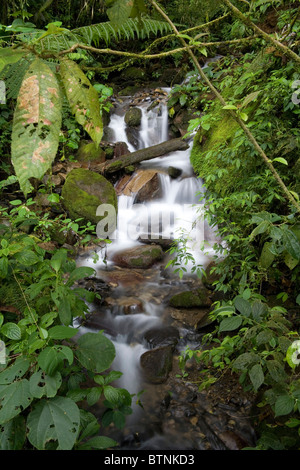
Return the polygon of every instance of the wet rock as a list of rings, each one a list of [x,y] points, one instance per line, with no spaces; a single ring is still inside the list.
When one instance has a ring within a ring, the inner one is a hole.
[[[177,308],[191,308],[200,307],[198,308],[210,307],[212,302],[209,296],[209,292],[205,289],[199,289],[191,291],[187,291],[176,294],[169,299],[169,306]]]
[[[111,204],[117,212],[117,196],[114,188],[110,182],[103,176],[95,172],[80,168],[71,170],[67,177],[62,190],[63,205],[73,220],[78,219],[82,219],[79,223],[83,224],[90,222],[97,224],[101,219],[101,217],[96,215],[98,206],[102,204]]]
[[[107,297],[105,300],[105,305],[112,308],[116,306],[120,308],[121,312],[126,315],[132,314],[139,313],[143,312],[143,302],[138,299],[134,297],[128,297],[115,299],[111,297]]]
[[[125,130],[128,141],[135,149],[138,149],[140,140],[139,139],[139,133],[138,129],[131,127],[129,127]]]
[[[125,122],[128,127],[133,127],[135,128],[140,126],[142,117],[142,113],[141,109],[136,107],[131,107],[126,113],[124,118]]]
[[[145,246],[137,246],[117,253],[113,256],[112,261],[120,267],[133,268],[145,269],[151,267],[153,264],[162,259],[163,251],[161,247],[157,245]]]
[[[221,277],[216,273],[215,272],[216,264],[213,260],[211,263],[209,263],[205,270],[205,276],[203,276],[203,283],[207,288],[212,289],[213,287],[214,282],[219,281],[217,280]]]
[[[163,238],[158,234],[151,233],[149,234],[141,234],[138,239],[140,242],[148,244],[154,244],[152,243],[159,245],[165,250],[169,249],[174,244],[174,240],[169,238]]]
[[[173,350],[172,346],[163,346],[147,351],[143,353],[140,359],[140,364],[144,374],[146,380],[154,384],[159,384],[163,383],[167,380],[169,373],[172,369],[172,357],[173,359],[172,350]]]
[[[180,337],[178,329],[174,327],[170,326],[168,327],[162,327],[152,328],[146,331],[144,335],[145,340],[149,343],[151,347],[164,346],[172,346],[174,349],[178,342]]]
[[[115,144],[114,151],[114,158],[119,158],[130,153],[128,146],[126,142],[118,142]]]
[[[123,190],[122,193],[127,196],[135,195],[135,203],[140,203],[145,201],[149,201],[157,198],[161,196],[161,190],[158,173],[156,170],[144,170],[135,172],[129,181],[128,181]]]
[[[208,316],[210,311],[207,309],[181,309],[183,310],[176,309],[172,309],[170,313],[171,317],[178,322],[190,328],[198,329],[209,324]]]
[[[172,166],[171,166],[169,167],[168,168],[168,173],[170,177],[175,179],[177,178],[182,174],[182,170],[178,168],[176,168]]]

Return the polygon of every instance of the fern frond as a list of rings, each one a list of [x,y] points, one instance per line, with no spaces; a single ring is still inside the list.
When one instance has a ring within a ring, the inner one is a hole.
[[[0,74],[0,80],[5,81],[6,89],[6,99],[16,99],[19,93],[20,88],[25,75],[30,65],[34,58],[34,56],[30,57],[24,58],[15,63],[6,65],[3,69]]]
[[[78,28],[71,31],[53,35],[48,35],[39,41],[39,47],[40,51],[48,51],[59,52],[63,50],[68,49],[77,43],[88,45],[94,43],[97,47],[102,41],[108,46],[112,41],[127,40],[138,38],[139,39],[144,39],[148,38],[152,35],[164,34],[171,31],[171,28],[167,22],[143,18],[141,20],[135,19],[129,19],[121,25],[116,25],[111,22],[106,22]]]

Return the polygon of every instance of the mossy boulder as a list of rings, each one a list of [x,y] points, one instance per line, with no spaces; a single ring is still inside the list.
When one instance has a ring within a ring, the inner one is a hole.
[[[93,142],[89,142],[83,141],[80,145],[76,156],[78,161],[83,162],[89,163],[93,163],[95,164],[104,162],[106,158],[105,153],[105,151],[100,147],[96,148],[98,147]]]
[[[140,108],[135,107],[131,107],[126,113],[124,118],[125,122],[128,127],[139,127],[141,123],[142,116],[142,112]]]
[[[84,219],[79,223],[83,224],[89,222],[96,224],[101,220],[101,216],[96,216],[96,212],[99,205],[104,204],[111,204],[117,212],[117,196],[113,185],[103,176],[95,172],[85,169],[80,168],[78,169],[73,169],[68,175],[62,190],[63,205],[73,220],[80,218]]]
[[[200,307],[198,308],[208,307],[212,304],[209,296],[209,292],[204,288],[200,289],[189,291],[187,291],[176,294],[170,298],[169,303],[170,306],[176,308],[193,308]]]
[[[153,264],[162,259],[163,255],[163,250],[159,245],[155,245],[147,246],[141,245],[116,253],[113,258],[114,263],[121,267],[131,268],[146,269],[152,266]]]

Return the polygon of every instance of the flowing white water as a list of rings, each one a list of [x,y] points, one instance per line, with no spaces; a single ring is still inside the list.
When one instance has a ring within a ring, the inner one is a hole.
[[[112,243],[107,246],[106,252],[108,269],[114,269],[112,258],[115,253],[141,244],[139,236],[145,235],[154,242],[159,238],[172,239],[179,239],[184,236],[189,238],[187,247],[194,257],[196,263],[205,266],[210,260],[213,252],[211,246],[206,245],[205,254],[200,248],[205,239],[214,242],[215,238],[211,229],[206,224],[202,215],[203,204],[198,202],[203,189],[202,181],[194,176],[190,161],[190,148],[186,151],[178,151],[166,156],[154,159],[140,164],[140,169],[146,169],[150,168],[159,170],[159,181],[161,189],[161,198],[141,204],[135,204],[135,193],[130,196],[120,195],[118,199],[117,229],[112,236]],[[114,343],[116,350],[116,358],[112,366],[116,370],[123,372],[122,378],[117,381],[117,385],[125,388],[132,393],[139,393],[141,384],[140,367],[140,356],[148,349],[141,339],[145,330],[161,324],[162,306],[145,300],[150,289],[149,281],[145,280],[144,284],[137,285],[135,296],[143,303],[142,313],[126,314],[118,307],[107,309],[103,312],[99,312],[100,320],[107,329],[107,334]],[[165,105],[160,104],[159,112],[153,110],[148,112],[145,106],[141,106],[142,112],[142,121],[138,139],[140,148],[145,148],[162,142],[168,139],[168,111]],[[111,118],[110,126],[115,142],[126,142],[130,151],[135,150],[127,139],[126,126],[124,119],[125,111],[114,114]],[[96,266],[91,260],[85,260],[84,264],[96,268],[100,278],[105,269],[102,253],[98,252],[100,259]],[[174,179],[169,176],[167,170],[171,166],[178,168],[181,172],[180,177]],[[190,262],[184,266],[189,272],[192,268],[194,263]],[[117,291],[114,296],[126,296],[127,292]]]

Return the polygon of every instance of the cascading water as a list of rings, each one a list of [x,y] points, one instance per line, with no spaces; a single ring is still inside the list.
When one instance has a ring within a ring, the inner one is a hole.
[[[206,266],[211,259],[212,249],[207,244],[205,254],[198,248],[205,239],[215,240],[214,234],[205,223],[201,214],[202,205],[197,202],[203,190],[202,182],[194,176],[189,160],[190,148],[186,151],[178,151],[166,156],[143,162],[139,166],[139,171],[153,169],[159,172],[160,197],[140,204],[135,204],[136,194],[128,196],[121,194],[118,198],[118,216],[116,232],[112,235],[112,242],[106,247],[105,260],[99,251],[99,262],[95,265],[91,258],[81,258],[81,264],[93,266],[97,272],[97,277],[111,283],[114,287],[111,297],[105,304],[92,312],[90,320],[85,327],[95,330],[103,329],[116,346],[116,359],[111,368],[121,371],[124,375],[115,383],[136,395],[143,388],[149,389],[151,395],[154,385],[145,383],[141,371],[140,357],[152,347],[145,339],[145,332],[153,328],[171,324],[165,317],[163,299],[165,294],[171,291],[170,281],[160,274],[165,267],[166,261],[148,270],[125,270],[115,265],[113,258],[116,253],[131,247],[144,245],[140,234],[146,234],[155,243],[159,237],[166,240],[179,238],[183,232],[191,238],[189,247],[197,263]],[[147,111],[150,102],[140,105],[142,112],[142,119],[138,139],[140,149],[160,143],[168,139],[168,106],[160,104],[160,111]],[[115,141],[126,142],[130,151],[135,150],[127,138],[123,107],[111,117],[110,126]],[[167,171],[169,167],[176,167],[181,175],[175,179],[169,176]],[[139,415],[135,406],[135,413],[130,422],[139,422]],[[178,276],[175,284],[179,282]],[[186,264],[187,269],[191,266]]]

